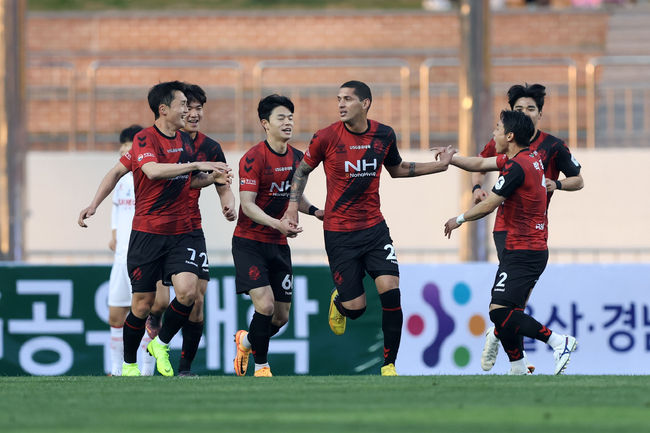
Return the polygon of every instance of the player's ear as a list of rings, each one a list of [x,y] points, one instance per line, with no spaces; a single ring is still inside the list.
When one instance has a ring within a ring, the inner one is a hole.
[[[513,142],[515,138],[513,132],[509,132],[505,134],[505,137],[508,142]]]
[[[265,131],[268,131],[269,125],[269,121],[266,119],[261,119],[261,121],[260,121],[262,126]]]
[[[169,107],[165,104],[160,104],[158,108],[159,115],[166,115],[168,112]]]
[[[369,110],[371,104],[371,100],[368,98],[366,98],[361,101],[363,109],[367,111]]]

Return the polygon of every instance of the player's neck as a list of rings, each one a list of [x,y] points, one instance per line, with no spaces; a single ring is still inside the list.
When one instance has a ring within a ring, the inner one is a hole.
[[[508,149],[506,153],[506,156],[510,159],[514,158],[519,152],[527,147],[528,146],[519,146],[516,142],[513,142],[509,143]]]
[[[168,122],[167,122],[164,118],[160,117],[154,121],[154,124],[160,132],[169,137],[175,137],[176,135],[177,128]]]
[[[288,140],[280,140],[267,136],[266,141],[273,151],[279,154],[283,154],[286,153],[288,145]]]
[[[185,132],[190,136],[192,140],[195,140],[198,134],[198,131],[189,132],[183,128],[181,130]]]
[[[365,116],[354,119],[351,119],[345,123],[344,121],[345,126],[349,131],[354,133],[359,134],[365,133],[368,129],[368,123],[367,118]]]

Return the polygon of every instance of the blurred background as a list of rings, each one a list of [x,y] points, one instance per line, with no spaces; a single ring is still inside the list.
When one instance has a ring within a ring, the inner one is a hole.
[[[645,227],[650,208],[643,196],[650,139],[650,6],[647,1],[564,0],[542,1],[355,1],[233,1],[3,0],[4,22],[4,131],[0,233],[1,254],[5,259],[37,263],[107,263],[112,259],[108,247],[110,203],[104,203],[86,231],[75,226],[78,212],[89,203],[103,174],[116,162],[119,130],[133,123],[149,126],[153,120],[145,99],[148,88],[159,81],[179,79],[201,85],[209,94],[203,130],[222,144],[233,167],[243,152],[262,137],[255,109],[259,98],[275,91],[290,96],[297,105],[294,145],[304,150],[312,133],[337,119],[335,100],[337,86],[349,79],[368,81],[375,95],[370,117],[395,127],[403,156],[426,161],[430,145],[452,145],[471,155],[490,140],[495,115],[506,106],[506,90],[515,83],[543,83],[548,89],[540,128],[565,140],[583,166],[585,188],[578,193],[557,193],[550,214],[552,262],[647,261],[650,257],[650,236]],[[443,221],[469,207],[470,179],[452,168],[447,173],[416,180],[383,181],[382,206],[404,262],[495,260],[490,238],[491,221],[475,226],[480,232],[447,240],[442,237]],[[204,224],[212,264],[231,263],[229,248],[233,225],[220,218],[214,192],[203,193]],[[292,243],[296,263],[325,263],[320,226],[306,219],[306,233]],[[308,185],[308,195],[321,207],[324,202],[324,181],[320,169]],[[476,97],[469,124],[459,99]]]
[[[264,137],[255,112],[259,98],[277,91],[296,102],[294,145],[304,151],[313,133],[337,120],[336,95],[339,84],[352,79],[367,81],[375,95],[369,116],[395,128],[404,160],[430,161],[430,146],[452,145],[465,154],[476,154],[490,139],[497,114],[507,106],[506,91],[512,84],[541,83],[548,89],[540,129],[564,139],[583,168],[584,190],[555,193],[549,216],[550,264],[533,299],[536,316],[548,326],[578,336],[585,351],[574,372],[647,374],[650,349],[650,306],[647,301],[650,254],[650,204],[646,195],[650,148],[650,5],[647,0],[423,0],[128,0],[0,0],[0,261],[0,368],[4,374],[101,374],[101,356],[107,363],[106,282],[113,253],[109,250],[111,201],[105,200],[84,230],[77,226],[78,212],[89,204],[104,174],[118,161],[118,132],[133,123],[149,126],[154,120],[146,101],[147,90],[155,83],[176,79],[201,85],[209,95],[201,130],[221,143],[234,169],[244,151]],[[469,176],[452,167],[444,173],[412,179],[382,179],[382,205],[402,268],[405,314],[403,352],[409,361],[397,370],[406,374],[476,373],[488,319],[485,311],[496,260],[491,238],[492,219],[464,225],[450,240],[443,237],[443,222],[470,207],[471,183]],[[304,217],[304,233],[290,242],[296,269],[296,297],[289,328],[272,349],[286,357],[277,372],[328,374],[369,372],[382,361],[376,297],[369,297],[369,311],[342,343],[331,336],[324,325],[331,284],[319,221]],[[223,220],[215,191],[205,190],[201,197],[203,223],[213,275],[206,300],[206,338],[199,356],[206,371],[232,372],[231,337],[251,313],[249,300],[235,296],[230,244],[234,225]],[[325,179],[321,168],[312,173],[305,194],[319,207],[325,206]],[[350,359],[332,366],[320,354],[347,351]],[[455,331],[448,339],[437,336],[445,319]],[[439,297],[446,314],[431,303]]]

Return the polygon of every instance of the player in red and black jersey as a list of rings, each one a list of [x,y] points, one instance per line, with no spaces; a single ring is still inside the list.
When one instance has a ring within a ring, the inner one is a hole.
[[[452,231],[465,222],[482,218],[498,208],[502,209],[506,232],[505,244],[492,290],[492,297],[490,305],[490,317],[496,328],[496,333],[511,362],[510,374],[530,374],[523,353],[523,335],[549,344],[554,349],[555,365],[555,375],[563,372],[577,343],[575,337],[554,333],[523,311],[531,291],[545,267],[548,259],[547,238],[545,230],[547,201],[544,165],[538,152],[529,148],[529,144],[535,129],[532,120],[523,113],[515,111],[502,111],[496,128],[493,134],[499,156],[487,159],[476,157],[454,157],[454,163],[460,167],[474,171],[478,168],[484,171],[500,169],[500,175],[492,191],[485,199],[463,214],[448,220],[445,224],[445,235],[450,237]]]
[[[570,152],[564,141],[540,130],[538,125],[541,118],[546,95],[544,86],[539,84],[514,85],[507,91],[508,102],[512,110],[520,111],[530,117],[535,127],[535,132],[530,144],[530,148],[537,151],[544,163],[547,193],[547,211],[554,190],[577,191],[583,187],[583,179],[580,173],[581,166]],[[486,341],[481,360],[482,368],[487,371],[491,369],[496,361],[499,344],[498,339],[494,335],[494,330],[491,326],[486,332]],[[503,251],[506,237],[503,215],[500,210],[496,215],[493,233],[493,237],[499,260]],[[473,195],[476,204],[488,195],[481,188],[485,178],[485,172],[472,173]],[[489,141],[480,153],[480,157],[487,158],[497,155],[494,139]],[[560,171],[566,176],[562,181],[558,180]],[[545,227],[548,237],[548,218]],[[529,369],[534,370],[534,366],[529,364]]]
[[[185,151],[191,161],[206,161],[226,163],[226,158],[219,143],[199,131],[200,125],[203,118],[203,111],[207,98],[203,89],[199,85],[189,84],[185,88],[184,93],[187,98],[188,111],[182,131],[189,134],[190,139],[185,145]],[[207,254],[201,264],[201,271],[199,275],[196,299],[188,320],[183,326],[182,330],[183,340],[178,372],[178,376],[195,376],[191,371],[191,365],[197,352],[204,326],[203,319],[204,299],[209,279],[208,259]],[[146,323],[146,328],[151,338],[155,338],[160,328],[161,317],[169,303],[169,287],[163,287],[165,291],[157,290],[155,303]],[[199,206],[199,200],[201,189],[189,189],[190,199],[189,208],[193,230],[197,238],[202,244],[200,250],[207,251]],[[234,221],[237,216],[235,209],[235,199],[229,184],[214,184],[219,196],[223,215],[229,221]]]
[[[263,98],[258,105],[258,115],[266,134],[266,140],[255,145],[242,156],[239,167],[241,207],[232,242],[232,251],[236,272],[236,293],[246,293],[251,297],[255,310],[248,331],[240,330],[236,333],[235,339],[237,352],[234,364],[236,375],[241,376],[246,374],[250,352],[254,357],[256,377],[272,377],[268,361],[268,351],[269,341],[288,320],[292,297],[293,277],[291,258],[287,237],[294,237],[303,230],[281,219],[287,209],[292,178],[303,156],[302,152],[288,144],[293,132],[293,119],[294,105],[289,98],[275,94]],[[311,205],[304,196],[300,203],[300,210],[322,220],[324,212]]]
[[[200,242],[194,234],[189,211],[189,189],[205,187],[216,182],[229,183],[232,175],[227,165],[219,162],[192,162],[185,149],[190,139],[188,135],[177,130],[183,127],[188,110],[183,83],[175,81],[157,84],[149,91],[148,100],[155,117],[154,125],[136,134],[132,149],[103,179],[90,206],[80,212],[79,225],[86,227],[84,220],[95,213],[97,207],[116,185],[118,179],[129,171],[133,171],[136,200],[136,207],[128,253],[127,262],[133,292],[131,309],[124,326],[124,362],[122,374],[126,376],[136,376],[140,374],[136,363],[136,352],[145,331],[145,322],[154,302],[157,280],[174,284],[177,296],[170,304],[166,312],[166,319],[156,339],[149,343],[148,350],[157,360],[157,371],[166,376],[173,376],[173,370],[169,362],[168,343],[187,320],[196,296],[196,287],[201,261],[205,255]]]
[[[362,281],[366,271],[374,279],[382,306],[382,328],[384,335],[384,364],[381,369],[381,375],[396,376],[395,362],[401,337],[402,317],[399,284],[399,271],[397,258],[389,230],[380,211],[379,182],[382,165],[394,177],[411,177],[445,171],[454,152],[450,147],[440,152],[440,161],[421,163],[401,161],[393,128],[366,118],[373,99],[368,85],[358,81],[349,81],[340,86],[338,97],[338,107],[341,121],[315,133],[303,160],[297,170],[291,188],[291,201],[285,217],[296,227],[298,223],[298,207],[310,172],[323,161],[327,182],[327,198],[324,223],[326,248],[335,286],[331,296],[329,320],[330,328],[338,336],[345,332],[346,317],[353,319],[360,317],[366,309],[366,297]]]

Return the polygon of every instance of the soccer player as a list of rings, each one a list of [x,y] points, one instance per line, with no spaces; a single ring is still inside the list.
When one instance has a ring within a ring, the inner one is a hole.
[[[236,292],[250,295],[255,310],[248,330],[239,330],[235,336],[237,352],[234,364],[236,375],[242,376],[246,375],[250,352],[254,357],[256,377],[272,377],[268,359],[269,340],[288,321],[292,297],[293,277],[290,249],[286,237],[295,237],[303,229],[291,225],[288,220],[282,218],[288,206],[290,186],[295,172],[304,154],[287,143],[292,138],[294,105],[288,97],[273,94],[262,99],[258,105],[258,115],[267,139],[250,148],[240,160],[240,203],[239,217],[232,241],[232,251],[236,272]],[[299,207],[300,211],[323,219],[323,211],[310,204],[306,197],[301,197]]]
[[[533,150],[537,150],[544,163],[547,193],[547,211],[554,191],[558,190],[569,191],[577,191],[583,188],[584,183],[580,172],[581,166],[570,152],[564,141],[538,129],[538,125],[541,119],[546,94],[544,85],[538,84],[512,85],[507,93],[508,102],[512,110],[520,111],[530,117],[535,127],[535,131],[529,147]],[[496,362],[499,344],[498,338],[494,334],[494,327],[490,327],[486,332],[486,339],[481,359],[481,367],[488,372]],[[497,256],[500,260],[506,236],[502,214],[497,212],[493,233],[493,237],[497,252]],[[473,192],[474,202],[477,203],[486,198],[488,194],[481,188],[485,178],[485,172],[472,173]],[[488,158],[496,155],[495,143],[493,139],[488,142],[480,153],[481,157]],[[558,181],[560,171],[565,175],[564,179]],[[529,369],[534,372],[534,367],[529,363]]]
[[[123,354],[123,325],[131,304],[131,287],[127,269],[127,252],[132,222],[135,210],[135,200],[133,182],[133,178],[130,172],[120,179],[115,188],[112,201],[111,226],[111,238],[109,242],[109,248],[115,252],[114,259],[110,274],[108,302],[109,312],[110,340],[111,376],[120,376],[122,372]],[[133,125],[122,130],[119,137],[120,143],[120,157],[130,151],[135,134],[144,129],[138,125]],[[143,375],[152,375],[154,368],[154,358],[149,355],[146,349],[149,340],[145,338],[142,342],[141,371]]]
[[[199,131],[201,122],[203,118],[203,111],[207,98],[203,89],[199,85],[188,84],[184,91],[188,101],[188,113],[182,130],[188,133],[192,141],[187,147],[189,158],[194,161],[209,161],[226,163],[226,158],[219,143]],[[183,341],[178,371],[178,376],[195,376],[191,371],[191,365],[196,355],[204,327],[203,316],[204,299],[209,278],[208,260],[206,256],[198,281],[197,294],[193,308],[187,321],[182,328]],[[147,332],[151,338],[155,338],[160,327],[160,319],[169,303],[169,288],[167,287],[167,294],[159,301],[159,293],[156,294],[156,300],[146,323]],[[235,209],[235,199],[229,184],[214,184],[219,196],[223,215],[229,221],[234,221],[237,217]],[[190,189],[191,200],[190,208],[194,230],[197,236],[203,243],[201,249],[206,252],[205,239],[201,224],[202,220],[199,205],[200,189]]]
[[[523,335],[550,344],[554,351],[556,376],[564,371],[577,344],[575,337],[554,333],[523,311],[531,291],[546,266],[548,258],[546,222],[547,195],[543,161],[539,152],[528,147],[535,130],[532,120],[523,113],[516,111],[502,111],[493,135],[498,156],[487,158],[454,156],[454,165],[472,171],[489,171],[499,169],[500,175],[491,193],[467,212],[446,221],[444,233],[448,236],[465,221],[477,220],[489,214],[498,207],[503,219],[506,237],[492,291],[489,316],[495,327],[496,333],[511,363],[510,374],[517,375],[530,374],[523,352]]]
[[[366,272],[374,279],[382,307],[382,328],[384,336],[384,361],[380,371],[383,376],[396,376],[395,362],[400,344],[403,317],[400,298],[398,261],[388,227],[380,211],[379,182],[383,164],[392,177],[412,177],[445,171],[455,151],[450,148],[442,150],[437,161],[423,163],[403,162],[398,150],[393,128],[368,118],[372,97],[370,87],[359,81],[348,81],[340,87],[337,98],[340,121],[315,133],[304,157],[293,178],[289,208],[285,215],[294,228],[298,226],[298,207],[310,172],[322,162],[327,179],[327,196],[324,221],[325,245],[335,286],[330,299],[329,326],[336,335],[344,334],[347,317],[353,320],[360,317],[366,309],[366,296],[362,281]]]
[[[133,148],[104,177],[90,205],[79,214],[79,225],[86,227],[84,220],[95,213],[96,209],[122,176],[130,170],[133,174],[136,199],[136,206],[128,252],[127,265],[133,292],[131,307],[123,328],[124,352],[123,376],[139,376],[140,372],[135,362],[137,348],[145,332],[145,322],[155,298],[156,281],[174,285],[176,294],[165,313],[165,319],[159,334],[148,346],[148,350],[156,359],[157,370],[164,376],[173,376],[173,369],[169,361],[168,343],[188,319],[196,297],[197,279],[207,255],[193,230],[190,211],[190,188],[200,188],[216,183],[230,183],[232,176],[226,163],[202,161],[190,162],[185,147],[189,142],[189,135],[179,131],[184,125],[188,110],[184,84],[177,81],[160,83],[152,87],[148,95],[149,105],[155,116],[154,125],[139,132],[135,137]]]

